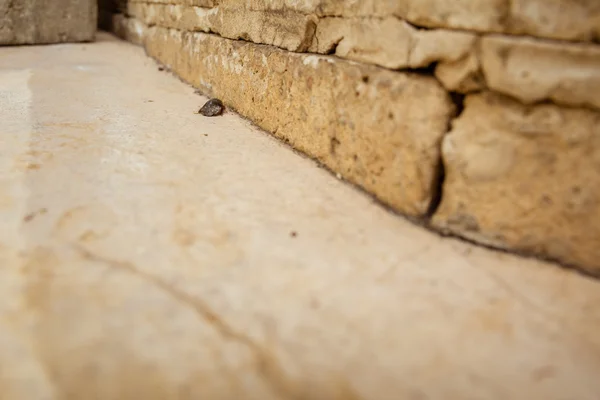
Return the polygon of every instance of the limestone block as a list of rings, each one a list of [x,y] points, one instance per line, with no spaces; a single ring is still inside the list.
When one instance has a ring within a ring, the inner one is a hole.
[[[93,40],[97,25],[97,4],[95,0],[0,0],[0,45],[35,44],[88,41]]]
[[[309,16],[290,11],[276,12],[254,11],[250,10],[242,12],[237,8],[220,7],[214,17],[211,18],[215,31],[224,37],[232,39],[241,39],[256,43],[273,45],[288,50],[302,52],[307,50],[312,41],[316,27],[317,20],[315,16]]]
[[[182,5],[186,6],[209,7],[207,8],[218,6],[223,0],[123,0],[132,3],[148,3]]]
[[[304,1],[292,0],[142,0],[151,3],[165,3],[194,5],[208,7],[220,5],[232,8],[254,10],[294,11],[321,16],[354,17],[397,17],[419,26],[434,28],[445,28],[487,32],[507,33],[545,38],[579,41],[600,41],[600,3],[596,0],[515,0],[508,2],[504,0],[458,0],[454,1],[442,0],[392,0],[388,1],[372,0],[351,1],[345,0],[308,0]]]
[[[467,55],[457,61],[442,61],[436,66],[435,75],[447,90],[467,93],[488,88],[494,91],[511,96],[527,104],[543,101],[552,101],[559,104],[578,107],[585,106],[600,109],[600,46],[593,44],[577,44],[562,42],[552,42],[535,39],[493,34],[495,35],[484,35],[477,40]]]
[[[213,8],[206,8],[169,4],[154,4],[131,2],[128,8],[128,13],[149,25],[192,31],[213,32],[230,39],[242,39],[256,43],[272,45],[292,51],[302,52],[309,51],[321,54],[328,54],[334,50],[336,55],[343,58],[370,63],[394,69],[426,67],[435,62],[453,62],[464,57],[473,45],[476,36],[470,33],[444,30],[418,30],[405,22],[393,17],[383,19],[367,18],[322,18],[318,20],[314,15],[306,15],[291,11],[257,11],[246,9],[242,6],[236,8],[229,4]]]
[[[549,38],[582,41],[598,41],[600,37],[600,3],[596,0],[516,0],[508,2],[504,0],[457,0],[453,1],[443,0],[399,0],[384,2],[376,0],[357,1],[334,0],[322,0],[315,8],[317,12],[325,14],[333,13],[345,15],[394,15],[406,20],[415,25],[434,28],[449,28],[470,30],[480,32],[497,32]],[[271,4],[270,0],[263,0]]]
[[[383,18],[323,18],[319,20],[316,33],[311,51],[324,54],[334,51],[337,56],[358,61],[375,64],[394,69],[426,67],[432,63],[441,61],[454,62],[464,57],[472,47],[476,36],[470,33],[444,30],[418,30],[405,22],[393,17]]]
[[[512,96],[526,103],[548,100],[572,106],[591,106],[600,109],[600,46],[545,42],[536,39],[508,37],[493,35],[481,39],[481,62],[484,74],[490,89]]]
[[[600,113],[585,109],[564,108],[547,104],[527,107],[515,101],[490,93],[467,95],[464,112],[453,123],[452,131],[444,138],[442,149],[446,173],[441,204],[433,219],[434,225],[441,229],[482,243],[557,260],[574,265],[593,273],[600,273]]]
[[[306,51],[312,40],[316,26],[316,17],[290,12],[278,12],[242,10],[223,7],[207,8],[168,4],[148,4],[131,2],[128,7],[128,13],[144,22],[145,24],[190,31],[213,32],[230,39],[241,39],[256,43],[272,45],[292,51]]]
[[[275,48],[221,38],[201,33],[189,33],[155,27],[149,29],[145,40],[146,52],[168,66],[183,79],[221,99],[229,106],[267,130],[373,194],[402,213],[416,217],[425,215],[435,193],[440,142],[455,108],[445,91],[433,77],[396,72],[328,57],[285,52]]]
[[[506,23],[506,32],[512,34],[579,41],[600,41],[600,2],[596,0],[514,0],[510,0],[509,5],[509,17]]]
[[[210,32],[212,31],[212,24],[209,18],[217,10],[210,8],[196,7],[171,4],[149,4],[130,2],[127,6],[127,13],[147,25],[152,26],[156,25],[164,27],[184,30]]]
[[[229,4],[256,10],[294,10],[306,13],[312,13],[322,16],[341,16],[345,17],[364,16],[391,17],[395,16],[406,20],[415,25],[436,28],[447,28],[462,29],[483,32],[494,32],[579,41],[598,41],[600,37],[600,3],[596,0],[516,0],[508,2],[504,0],[458,0],[454,1],[442,0],[392,0],[388,1],[372,0],[353,1],[343,0],[311,0],[307,1],[287,0],[221,0],[221,4]]]

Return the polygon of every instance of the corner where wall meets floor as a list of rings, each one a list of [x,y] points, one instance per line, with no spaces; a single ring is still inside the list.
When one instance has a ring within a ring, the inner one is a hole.
[[[488,0],[467,8],[461,2],[371,1],[348,3],[343,1],[311,2],[259,1],[252,4],[234,0],[101,2],[102,25],[143,46],[148,54],[205,93],[221,98],[228,106],[369,193],[394,210],[444,234],[455,235],[483,245],[554,261],[596,275],[600,272],[600,60],[599,30],[600,4],[594,0],[579,2],[515,1],[507,8],[504,2]]]

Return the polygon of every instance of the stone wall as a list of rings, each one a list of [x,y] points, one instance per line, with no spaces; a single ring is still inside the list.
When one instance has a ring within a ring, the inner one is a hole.
[[[159,0],[106,2],[101,3],[103,22],[120,35],[143,45],[148,53],[204,93],[221,98],[227,105],[373,195],[398,212],[439,231],[464,237],[479,243],[560,262],[600,275],[600,3],[596,0],[455,0],[364,0]]]
[[[95,35],[98,8],[96,0],[0,0],[0,45],[46,44],[51,43],[92,41]]]

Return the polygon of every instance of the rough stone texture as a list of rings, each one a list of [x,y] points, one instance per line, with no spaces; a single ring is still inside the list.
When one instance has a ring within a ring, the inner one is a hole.
[[[97,4],[95,0],[0,0],[0,45],[39,44],[67,42],[77,42],[93,40],[97,25]]]
[[[435,67],[434,74],[447,90],[464,94],[484,90],[487,86],[481,69],[478,50],[480,48],[476,44],[473,49],[467,53],[467,55],[460,59],[452,62],[446,62],[440,63]],[[474,43],[478,43],[479,39]]]
[[[440,63],[436,68],[435,74],[446,89],[463,93],[468,93],[486,88],[514,97],[527,104],[537,102],[550,100],[557,103],[572,106],[584,106],[600,109],[600,46],[596,45],[563,43],[542,41],[528,38],[518,38],[495,35],[488,35],[477,40],[471,50],[459,61]]]
[[[600,3],[596,0],[515,0],[511,1],[499,0],[483,0],[479,1],[465,0],[452,1],[442,0],[402,0],[394,2],[398,4],[396,14],[417,25],[432,27],[439,27],[465,29],[481,32],[496,32],[559,39],[583,41],[598,41],[600,37]]]
[[[143,45],[143,43],[147,26],[138,20],[133,18],[128,18],[121,14],[114,14],[101,9],[99,12],[99,27],[113,33],[120,38],[139,45]]]
[[[600,41],[600,3],[596,0],[515,0],[508,2],[504,0],[459,0],[455,1],[441,0],[392,0],[388,1],[372,0],[351,1],[345,0],[221,0],[212,2],[213,4],[240,9],[294,11],[321,16],[341,16],[345,17],[368,16],[387,17],[396,16],[416,25],[433,28],[446,28],[470,30],[481,32],[493,32],[578,41]],[[152,0],[151,2],[183,4],[193,0]],[[206,7],[211,2],[207,1],[195,2]]]
[[[464,111],[453,123],[452,131],[444,138],[442,149],[446,173],[441,204],[433,220],[437,227],[480,242],[503,248],[514,249],[578,266],[592,273],[600,274],[600,113],[591,110],[563,108],[553,105],[525,106],[501,96],[488,93],[467,96]]]
[[[325,54],[333,53],[339,57],[394,69],[424,68],[436,63],[436,76],[447,90],[468,93],[488,88],[514,97],[527,103],[549,100],[566,105],[600,107],[600,46],[593,44],[576,44],[497,35],[481,35],[442,29],[420,30],[394,17],[380,18],[336,18],[307,16],[289,11],[254,11],[243,8],[235,9],[231,4],[213,8],[207,8],[159,4],[129,3],[129,13],[147,24],[189,31],[213,32],[225,37],[272,45],[292,51]]]
[[[570,106],[584,106],[600,109],[600,46],[596,45],[553,42],[544,41],[527,38],[518,38],[495,35],[489,35],[478,39],[462,59],[438,64],[435,71],[436,76],[447,90],[468,93],[488,88],[513,97],[527,104],[548,100]]]
[[[412,74],[391,72],[383,69],[327,57],[289,53],[270,47],[229,40],[201,33],[189,33],[161,28],[150,28],[145,39],[147,53],[168,66],[183,79],[221,99],[228,105],[270,132],[287,141],[294,147],[317,159],[347,179],[361,186],[400,212],[413,216],[421,216],[425,214],[435,194],[440,141],[447,128],[454,107],[447,94],[434,78]]]
[[[526,103],[551,100],[557,103],[575,106],[589,106],[600,109],[600,45],[579,45],[560,43],[549,43],[542,41],[524,38],[515,39],[506,37],[488,36],[481,39],[481,65],[489,88],[501,93],[510,95]]]
[[[213,32],[230,39],[241,39],[256,43],[273,45],[290,51],[328,54],[335,50],[335,55],[343,58],[370,63],[394,69],[426,67],[435,62],[453,62],[464,57],[473,46],[475,35],[467,33],[444,30],[419,30],[394,17],[382,19],[368,18],[321,18],[290,11],[257,11],[233,8],[231,5],[212,8],[191,7],[179,5],[142,3],[132,2],[127,7],[128,13],[146,24],[188,31]]]
[[[313,38],[316,25],[316,17],[290,12],[285,13],[277,12],[253,11],[249,10],[241,12],[231,8],[209,8],[162,4],[128,3],[128,13],[150,26],[155,25],[189,31],[213,32],[230,39],[241,39],[256,43],[270,44],[287,50],[301,52],[306,51]]]
[[[197,31],[212,32],[214,23],[208,17],[215,14],[217,9],[167,4],[151,4],[130,2],[126,6],[127,14],[149,26],[156,25],[169,28],[173,28],[190,31]]]
[[[322,54],[326,54],[334,51],[337,56],[353,60],[380,65],[391,69],[412,68],[419,68],[426,67],[435,62],[454,62],[463,58],[473,46],[475,35],[469,33],[444,30],[418,30],[405,22],[392,17],[382,19],[368,18],[323,18],[319,20],[313,44],[309,51]]]
[[[141,49],[100,35],[95,43],[60,46],[0,48],[0,120],[2,124],[0,174],[0,400],[399,400],[598,400],[600,386],[600,282],[539,261],[502,254],[434,234],[394,216],[364,196],[230,112],[214,120],[194,114],[205,99],[171,75],[160,71]]]

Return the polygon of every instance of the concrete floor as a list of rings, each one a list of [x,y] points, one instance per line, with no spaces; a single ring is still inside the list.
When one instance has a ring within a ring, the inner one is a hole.
[[[283,399],[598,400],[600,394],[600,283],[552,265],[493,252],[451,239],[443,239],[388,212],[363,195],[230,112],[219,118],[206,118],[195,113],[206,99],[158,67],[138,48],[101,34],[95,44],[0,48],[0,399]]]

